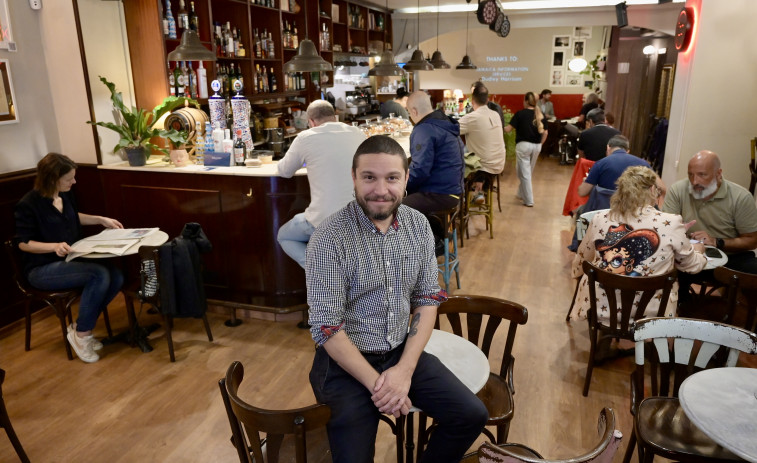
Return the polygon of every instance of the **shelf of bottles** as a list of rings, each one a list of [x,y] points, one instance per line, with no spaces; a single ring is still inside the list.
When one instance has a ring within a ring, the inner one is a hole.
[[[208,18],[202,14],[202,9],[207,7],[206,0],[164,0],[161,5],[162,9],[162,25],[166,51],[168,53],[174,50],[180,43],[181,37],[185,30],[193,30],[197,32],[203,45],[210,49],[212,48],[210,37],[207,33],[209,27]],[[175,96],[184,96],[202,100],[208,98],[208,72],[207,63],[199,62],[179,61],[181,62],[167,62],[167,82],[170,95]]]

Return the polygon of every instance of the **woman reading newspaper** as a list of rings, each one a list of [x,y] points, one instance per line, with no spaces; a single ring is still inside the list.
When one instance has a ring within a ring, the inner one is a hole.
[[[123,276],[119,269],[107,263],[76,261],[66,262],[65,258],[72,250],[71,245],[81,238],[81,225],[101,225],[106,228],[124,228],[119,221],[110,218],[79,213],[71,189],[74,184],[77,165],[69,158],[61,154],[49,153],[38,163],[34,189],[25,195],[15,208],[16,242],[24,258],[24,270],[30,284],[42,290],[58,290],[83,287],[78,316],[75,323],[69,326],[67,339],[80,359],[90,364],[100,359],[95,351],[102,348],[102,343],[94,339],[92,331],[100,314],[120,290],[123,283]]]

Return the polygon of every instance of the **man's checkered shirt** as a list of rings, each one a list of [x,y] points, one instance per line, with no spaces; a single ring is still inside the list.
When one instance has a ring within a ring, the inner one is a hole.
[[[439,286],[433,236],[426,218],[414,209],[401,205],[393,222],[386,234],[380,233],[355,200],[348,205],[325,220],[313,234],[308,244],[306,258],[307,293],[312,337],[319,346],[325,343],[329,337],[343,330],[360,351],[367,353],[384,353],[400,345],[406,338],[411,310],[421,306],[437,306],[447,298]]]

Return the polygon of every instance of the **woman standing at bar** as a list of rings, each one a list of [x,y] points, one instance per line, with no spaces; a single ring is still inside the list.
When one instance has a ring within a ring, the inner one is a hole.
[[[517,196],[523,202],[523,206],[533,207],[534,202],[531,179],[539,153],[548,133],[544,126],[544,116],[536,105],[537,101],[533,92],[528,92],[524,99],[524,108],[516,113],[504,129],[506,133],[516,130],[516,140],[517,174],[520,181]]]
[[[101,225],[106,228],[124,228],[119,221],[110,218],[83,214],[78,211],[71,189],[74,184],[77,165],[69,158],[61,154],[49,153],[38,163],[34,189],[25,195],[15,208],[16,242],[24,258],[24,270],[30,285],[42,290],[59,290],[83,287],[77,322],[69,326],[68,341],[82,361],[90,363],[100,360],[95,350],[102,349],[102,343],[94,339],[92,331],[100,314],[121,289],[123,277],[119,269],[107,263],[76,261],[66,262],[65,258],[72,250],[71,245],[81,238],[81,225]]]

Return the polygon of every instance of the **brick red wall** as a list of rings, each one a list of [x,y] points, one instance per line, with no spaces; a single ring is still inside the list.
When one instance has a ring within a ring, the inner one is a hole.
[[[553,92],[551,99],[554,107],[555,113],[557,119],[568,119],[576,116],[579,114],[582,104],[583,93],[577,94],[554,94]],[[502,106],[506,106],[513,113],[523,108],[523,99],[524,95],[520,94],[494,94],[489,97]]]

